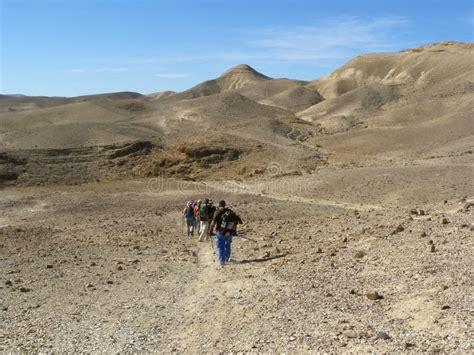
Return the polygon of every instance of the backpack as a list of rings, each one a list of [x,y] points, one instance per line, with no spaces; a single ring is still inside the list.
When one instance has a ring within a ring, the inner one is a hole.
[[[199,216],[201,221],[209,221],[210,219],[210,209],[208,205],[204,204],[202,204],[199,211]]]
[[[226,209],[223,213],[221,217],[221,221],[220,228],[223,233],[230,232],[236,231],[236,227],[239,221],[239,218],[236,213],[229,209]]]
[[[209,212],[211,219],[213,218],[217,209],[215,206],[211,205],[209,207]]]
[[[185,213],[186,214],[186,218],[189,220],[190,220],[194,218],[194,210],[193,206],[188,206]]]

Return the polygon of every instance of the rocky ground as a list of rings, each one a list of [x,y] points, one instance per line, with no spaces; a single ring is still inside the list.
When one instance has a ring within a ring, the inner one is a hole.
[[[415,352],[469,353],[473,351],[472,300],[474,277],[472,195],[465,197],[469,185],[447,199],[434,196],[422,203],[389,205],[356,197],[332,200],[321,191],[306,195],[259,186],[261,193],[239,183],[234,190],[216,183],[205,185],[188,182],[150,179],[111,183],[99,182],[76,186],[6,188],[1,191],[0,240],[0,351],[83,352],[163,352],[168,353],[271,352]],[[212,244],[185,237],[180,212],[186,199],[202,197],[206,194],[217,200],[225,198],[242,217],[246,233],[234,240],[232,262],[222,269],[217,269]],[[296,177],[293,184],[311,184]]]

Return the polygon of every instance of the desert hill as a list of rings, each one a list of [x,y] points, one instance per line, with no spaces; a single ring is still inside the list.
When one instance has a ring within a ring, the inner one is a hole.
[[[50,150],[72,150],[61,164],[57,163],[48,169],[74,169],[81,165],[87,165],[87,171],[101,170],[93,176],[117,177],[162,174],[197,179],[210,177],[223,178],[230,176],[241,178],[269,176],[267,167],[269,160],[280,165],[279,174],[310,174],[327,164],[364,164],[368,161],[378,164],[417,158],[426,159],[433,156],[462,157],[472,151],[474,75],[472,56],[474,47],[471,43],[442,42],[394,53],[371,54],[358,56],[327,76],[310,82],[290,79],[271,79],[247,65],[234,66],[216,79],[207,81],[181,93],[169,91],[147,95],[129,92],[90,95],[72,98],[5,96],[0,97],[0,149],[10,162],[2,165],[3,171],[15,172],[7,176],[28,176],[28,162],[18,167],[10,161],[26,161],[33,150],[38,152],[38,161],[49,155]],[[111,161],[103,160],[116,149],[138,142],[150,148]],[[94,160],[94,153],[106,146],[99,163]],[[75,157],[75,150],[80,156],[86,147],[88,159]],[[47,174],[45,170],[34,172],[35,177]],[[205,147],[213,147],[218,150],[206,151]],[[88,180],[87,174],[80,179]]]
[[[439,85],[456,80],[458,82],[472,81],[473,69],[472,52],[474,48],[474,43],[441,42],[394,53],[371,54],[358,56],[335,71],[324,77],[311,82],[308,86],[316,89],[326,98],[331,98],[341,95],[354,89],[376,83],[391,85],[410,86],[412,90],[416,90]]]
[[[456,155],[470,150],[468,139],[472,134],[473,123],[471,118],[473,113],[474,76],[473,45],[469,43],[444,42],[394,53],[374,54],[357,57],[324,78],[311,82],[308,87],[316,89],[324,96],[326,100],[296,114],[299,118],[318,124],[323,134],[338,134],[329,138],[321,137],[320,141],[340,157],[348,152],[356,152],[353,157],[361,153],[364,160],[369,155],[393,156],[400,152],[400,147],[403,146],[403,151],[414,156],[429,156],[435,154],[434,149],[444,146],[452,146]]]
[[[216,79],[206,81],[188,90],[167,97],[167,99],[173,101],[185,99],[190,99],[217,94],[228,90],[232,90],[247,87],[263,81],[270,80],[270,78],[258,72],[251,67],[245,64],[240,64],[228,70]]]
[[[270,97],[269,99],[260,101],[261,103],[265,103],[279,107],[285,108],[295,112],[301,111],[305,109],[315,105],[324,100],[322,96],[316,91],[310,89],[306,87],[299,86],[290,88]]]

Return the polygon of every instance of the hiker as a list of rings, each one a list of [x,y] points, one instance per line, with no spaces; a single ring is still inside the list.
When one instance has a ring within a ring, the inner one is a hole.
[[[241,218],[234,212],[230,209],[226,207],[226,203],[223,199],[219,204],[218,208],[215,213],[211,225],[212,230],[215,226],[216,236],[216,243],[218,251],[218,256],[221,268],[230,260],[232,238],[236,233],[237,224],[242,224]]]
[[[199,242],[203,241],[204,239],[209,240],[209,226],[213,216],[211,213],[211,211],[209,203],[209,199],[206,198],[204,202],[200,205],[199,212],[200,227]]]
[[[194,213],[195,227],[194,227],[197,232],[198,236],[200,233],[200,221],[199,217],[200,209],[202,201],[198,199],[197,203],[194,208]]]
[[[216,215],[217,208],[218,207],[214,206],[214,202],[211,200],[209,200],[209,214],[211,217],[211,223],[214,218],[215,213]],[[209,225],[209,236],[215,235],[214,230],[215,226],[212,226],[210,222]]]
[[[193,236],[194,234],[195,219],[194,218],[194,200],[193,202],[192,200],[187,202],[186,208],[184,210],[184,215],[186,222],[187,232],[187,236]]]
[[[211,200],[210,198],[209,203],[209,209],[211,218],[211,222],[212,220],[214,215],[217,209],[215,206],[214,206],[212,198]],[[210,235],[212,231],[209,229]]]

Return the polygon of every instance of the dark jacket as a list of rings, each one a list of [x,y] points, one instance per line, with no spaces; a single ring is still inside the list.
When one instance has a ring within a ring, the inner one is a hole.
[[[225,212],[231,210],[232,209],[226,208],[223,209],[217,209],[215,213],[213,218],[212,223],[215,224],[216,231],[219,230],[221,230],[222,216]],[[243,223],[240,217],[234,212],[237,218],[237,224],[241,224]]]

